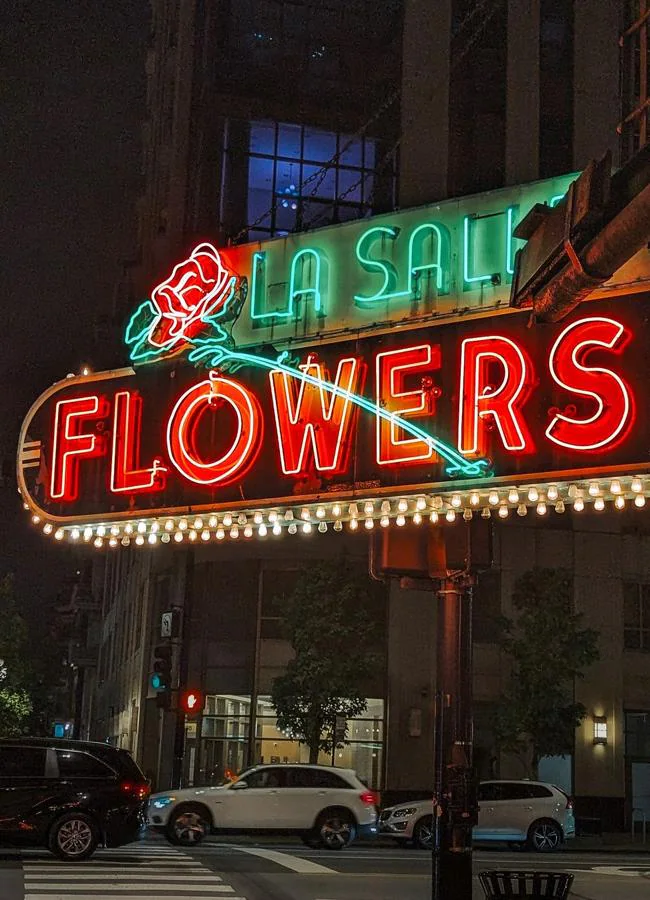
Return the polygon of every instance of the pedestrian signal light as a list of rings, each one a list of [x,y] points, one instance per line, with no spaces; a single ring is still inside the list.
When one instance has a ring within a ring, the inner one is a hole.
[[[158,692],[167,691],[171,690],[172,646],[169,644],[161,644],[154,648],[153,672],[150,681],[152,689]]]
[[[201,713],[203,709],[205,700],[203,692],[198,690],[187,690],[182,692],[180,700],[180,708],[188,715],[197,715]]]

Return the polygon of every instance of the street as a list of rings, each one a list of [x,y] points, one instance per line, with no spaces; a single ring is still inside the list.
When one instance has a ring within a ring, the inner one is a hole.
[[[100,850],[90,861],[74,864],[62,863],[43,850],[0,850],[0,899],[5,900],[153,900],[160,898],[187,900],[227,897],[231,900],[428,900],[430,896],[430,860],[427,853],[399,847],[358,844],[338,854],[310,850],[290,840],[254,842],[243,839],[212,839],[193,851],[180,851],[157,839],[149,839],[117,850]],[[479,850],[474,853],[474,873],[487,869],[571,871],[576,875],[572,897],[584,900],[638,900],[648,897],[650,877],[650,853],[568,852],[546,855]],[[473,897],[484,896],[477,879]]]

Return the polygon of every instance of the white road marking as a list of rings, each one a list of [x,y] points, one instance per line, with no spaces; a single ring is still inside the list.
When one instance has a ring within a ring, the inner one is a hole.
[[[134,882],[109,881],[82,883],[59,880],[53,885],[51,880],[26,883],[26,890],[31,891],[45,891],[52,888],[59,889],[65,889],[71,897],[76,897],[79,890],[98,892],[102,895],[110,888],[109,895],[114,895],[119,891],[140,891],[143,887],[148,888],[157,887],[161,890],[172,890],[185,887],[185,883],[181,880],[174,882],[167,882],[168,888],[161,885],[148,884],[144,885]],[[191,889],[192,895],[204,893],[234,894],[234,889],[231,885],[203,883],[204,884],[192,884]]]
[[[313,862],[307,859],[282,852],[263,848],[256,848],[231,845],[232,848],[276,863],[294,872],[301,874],[322,874],[339,875],[340,873],[335,870]]]

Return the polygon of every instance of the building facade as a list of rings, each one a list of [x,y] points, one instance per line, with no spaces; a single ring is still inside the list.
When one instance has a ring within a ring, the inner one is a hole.
[[[260,241],[389,211],[574,172],[609,149],[619,165],[645,140],[645,30],[635,3],[546,1],[388,0],[384,3],[295,0],[154,0],[147,62],[149,118],[143,131],[145,188],[138,211],[140,244],[117,292],[116,319],[120,321],[172,262],[201,240],[209,239],[217,246]],[[305,750],[279,731],[268,699],[273,678],[283,670],[291,650],[282,638],[277,603],[307,561],[335,557],[340,548],[333,535],[290,545],[202,546],[170,552],[128,550],[98,562],[93,582],[102,604],[102,632],[89,733],[132,749],[160,788],[172,778],[175,715],[159,708],[149,682],[162,611],[185,608],[190,647],[188,677],[207,694],[203,718],[186,726],[185,782],[215,781],[253,761],[304,759]],[[491,722],[506,676],[494,624],[499,613],[508,614],[514,578],[535,565],[568,567],[574,574],[575,607],[600,634],[601,659],[575,687],[590,713],[578,733],[573,758],[543,761],[542,774],[576,794],[582,815],[599,815],[609,827],[624,827],[634,807],[650,809],[650,546],[644,519],[628,512],[620,515],[569,514],[540,522],[512,520],[493,523],[494,567],[479,578],[475,599],[475,750],[481,775],[521,776],[517,761],[497,754]],[[365,717],[348,724],[351,742],[334,761],[354,767],[372,785],[402,797],[427,792],[431,785],[433,695],[435,691],[435,620],[433,596],[392,579],[383,583],[381,615],[386,622],[385,663],[369,690]],[[346,551],[367,567],[369,537],[346,535]],[[607,744],[593,744],[593,717],[607,718]]]

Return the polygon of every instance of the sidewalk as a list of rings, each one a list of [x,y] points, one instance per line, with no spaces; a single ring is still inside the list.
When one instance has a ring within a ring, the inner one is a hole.
[[[650,853],[650,827],[644,844],[641,833],[637,833],[634,840],[629,832],[604,833],[600,835],[590,835],[580,836],[567,842],[565,846],[567,851],[571,852],[630,853]]]

